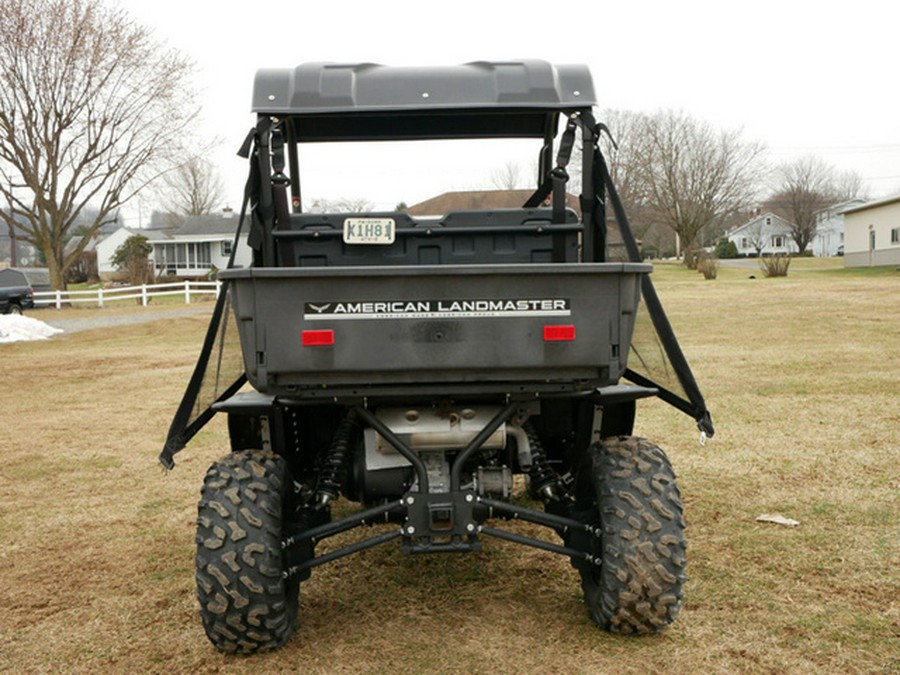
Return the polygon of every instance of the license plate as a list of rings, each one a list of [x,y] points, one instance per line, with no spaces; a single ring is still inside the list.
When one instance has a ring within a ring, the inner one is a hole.
[[[389,245],[394,243],[396,231],[394,218],[346,218],[343,225],[343,241],[347,244]]]

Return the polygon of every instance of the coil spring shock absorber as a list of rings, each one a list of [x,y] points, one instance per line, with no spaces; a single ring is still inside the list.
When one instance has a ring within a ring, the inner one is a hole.
[[[341,488],[346,478],[348,464],[353,442],[357,436],[360,424],[352,410],[340,423],[334,435],[330,449],[326,456],[317,482],[316,495],[316,501],[322,506],[339,497]]]
[[[531,467],[529,471],[529,487],[532,497],[547,500],[559,500],[559,480],[556,474],[550,466],[538,436],[530,423],[525,423],[522,427],[528,438],[531,454]]]

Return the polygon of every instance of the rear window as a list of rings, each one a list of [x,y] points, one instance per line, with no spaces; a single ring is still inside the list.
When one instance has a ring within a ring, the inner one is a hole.
[[[15,270],[10,270],[8,269],[0,271],[0,288],[6,288],[24,286],[28,286],[29,284],[24,274]]]

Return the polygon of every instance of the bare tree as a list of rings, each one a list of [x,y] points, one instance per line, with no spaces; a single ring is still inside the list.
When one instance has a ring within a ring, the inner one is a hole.
[[[764,221],[760,220],[746,230],[746,236],[749,244],[755,249],[757,258],[761,257],[762,251],[765,247],[769,234],[764,225]]]
[[[341,198],[332,200],[319,198],[312,201],[310,211],[314,213],[327,213],[331,212],[342,213],[361,213],[371,211],[373,207],[372,203],[363,198]]]
[[[642,173],[639,169],[639,144],[642,138],[641,130],[646,121],[644,114],[627,111],[609,109],[604,110],[600,118],[610,130],[610,136],[601,135],[600,141],[602,150],[607,159],[610,174],[636,237],[645,242],[652,237],[652,231],[657,229],[659,222],[655,212],[648,207],[648,196]]]
[[[791,235],[802,255],[815,237],[817,225],[817,213],[832,205],[858,196],[862,188],[862,179],[853,172],[840,173],[817,156],[808,155],[780,165],[776,170],[775,193],[766,201],[766,207],[782,216],[791,223]]]
[[[854,199],[868,199],[862,176],[857,171],[845,171],[837,173],[835,181],[836,194],[838,197],[839,202],[848,201]]]
[[[508,161],[500,168],[494,170],[491,174],[491,182],[494,187],[500,190],[513,190],[527,186],[527,182],[523,181],[521,165],[514,161]]]
[[[742,140],[740,131],[716,131],[709,125],[681,113],[663,111],[650,116],[644,116],[634,129],[634,178],[640,185],[635,190],[664,223],[677,234],[685,251],[692,251],[700,234],[705,228],[713,228],[729,215],[751,203],[755,197],[763,169],[761,162],[763,145]]]
[[[359,213],[369,211],[371,211],[373,207],[372,203],[364,198],[345,198],[335,201],[332,209],[339,212],[348,212]]]
[[[175,212],[182,216],[200,216],[210,214],[219,207],[223,196],[223,186],[221,178],[214,166],[201,157],[194,157],[179,166],[165,176],[164,181],[170,198],[170,202]]]
[[[66,269],[78,259],[94,232],[106,223],[113,222],[118,209],[159,173],[159,167],[184,133],[195,112],[186,106],[191,66],[183,57],[157,43],[148,29],[135,24],[122,10],[107,8],[100,0],[6,0],[0,19],[0,192],[12,208],[0,217],[18,230],[19,237],[44,251],[53,288],[64,288]],[[79,243],[65,250],[66,237],[90,204],[97,210]]]

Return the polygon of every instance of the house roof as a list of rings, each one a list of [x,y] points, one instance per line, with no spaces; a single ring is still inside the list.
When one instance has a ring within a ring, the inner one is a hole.
[[[876,208],[900,202],[900,194],[895,195],[868,202],[844,210],[845,214],[858,212],[873,208]]]
[[[181,237],[188,236],[201,236],[224,235],[233,236],[238,226],[239,218],[232,216],[226,216],[219,213],[206,215],[186,217],[182,225],[174,231],[174,234]]]
[[[67,242],[64,248],[65,253],[68,254],[72,252],[83,240],[83,236],[76,235]],[[94,250],[98,241],[98,238],[91,236],[82,251],[86,253]]]
[[[163,231],[151,229],[141,229],[122,226],[93,244],[95,248],[98,243],[105,241],[120,231],[124,231],[133,236],[143,236],[152,242],[157,241],[166,241],[172,238]]]
[[[834,204],[819,210],[817,213],[831,213],[837,215],[841,215],[866,203],[864,199],[855,198],[846,201]]]
[[[777,222],[785,228],[792,228],[793,226],[791,222],[770,211],[761,214],[738,226],[728,232],[728,236],[733,236],[755,225],[761,221],[764,222],[766,218],[771,218],[773,223]]]
[[[519,208],[532,196],[534,190],[526,189],[518,190],[499,190],[455,191],[447,192],[409,207],[406,211],[411,215],[415,216],[432,215],[442,215],[452,211],[486,209]],[[577,211],[581,210],[578,199],[572,195],[567,195],[566,201],[568,206]]]
[[[161,230],[146,229],[134,230],[129,229],[129,233],[137,235],[141,235],[147,238],[149,242],[160,241],[167,241],[171,239],[171,235],[167,231]]]
[[[200,216],[190,216],[185,218],[181,226],[175,229],[170,228],[160,229],[143,229],[122,227],[115,231],[124,230],[131,235],[138,235],[146,237],[151,242],[171,242],[178,238],[221,236],[233,237],[238,225],[239,218],[235,217],[225,216],[220,213]]]
[[[442,215],[453,211],[519,208],[533,195],[533,190],[527,189],[517,190],[497,190],[453,191],[442,194],[409,207],[406,211],[413,216]],[[618,225],[614,218],[607,218],[607,240],[609,245],[620,245],[622,241]],[[566,194],[566,205],[580,214],[580,204],[578,198],[571,194]],[[544,205],[549,207],[549,200],[545,200]]]

